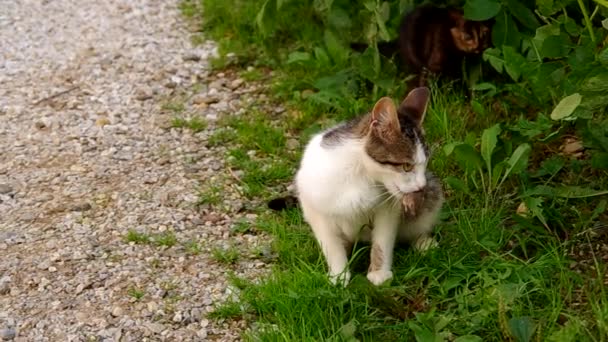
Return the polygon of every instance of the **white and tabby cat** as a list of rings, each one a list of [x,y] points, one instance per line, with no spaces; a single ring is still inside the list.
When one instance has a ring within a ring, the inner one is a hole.
[[[443,196],[440,184],[426,169],[429,153],[424,140],[422,125],[429,98],[429,88],[423,87],[412,90],[397,109],[389,97],[380,98],[371,112],[313,136],[306,148],[295,180],[298,199],[306,222],[310,225],[327,261],[331,280],[346,285],[350,279],[350,273],[347,268],[348,255],[354,241],[371,241],[371,260],[367,277],[373,284],[378,285],[392,278],[392,262],[394,245],[397,239],[411,243],[416,249],[423,250],[436,243],[430,235],[443,202]]]

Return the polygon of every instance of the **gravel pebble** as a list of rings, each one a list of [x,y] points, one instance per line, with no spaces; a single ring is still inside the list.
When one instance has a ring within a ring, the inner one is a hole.
[[[16,335],[16,333],[15,329],[7,328],[3,329],[0,329],[0,338],[3,340],[8,341],[14,339]]]
[[[7,194],[13,191],[13,188],[7,184],[0,184],[0,194]]]
[[[120,340],[125,341],[189,341],[196,340],[239,341],[246,321],[207,319],[207,314],[231,296],[228,279],[233,274],[251,279],[262,278],[270,269],[263,262],[244,257],[270,245],[269,237],[261,233],[248,237],[230,229],[248,214],[242,203],[250,203],[233,184],[222,188],[220,206],[197,206],[199,193],[205,184],[222,185],[223,179],[233,179],[223,159],[229,146],[206,147],[206,143],[216,128],[216,119],[244,112],[259,98],[263,85],[249,83],[232,75],[211,72],[208,58],[218,55],[216,44],[208,41],[193,47],[177,0],[119,0],[97,1],[58,0],[54,1],[7,1],[0,12],[0,38],[3,56],[0,60],[0,289],[0,335],[3,340],[48,341]],[[167,127],[174,114],[163,105],[188,98],[183,113],[212,119],[205,130],[198,132]],[[234,245],[244,252],[238,262],[229,266],[216,262],[212,250],[227,245]],[[188,252],[192,242],[197,245],[197,253]]]

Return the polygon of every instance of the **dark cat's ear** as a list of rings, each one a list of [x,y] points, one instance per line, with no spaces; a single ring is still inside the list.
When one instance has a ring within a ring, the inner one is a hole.
[[[387,138],[400,134],[400,127],[398,115],[393,100],[388,97],[382,97],[375,105],[372,111],[372,115],[371,128],[381,135],[380,136]]]
[[[415,122],[417,126],[421,126],[424,119],[430,96],[430,90],[426,87],[419,87],[410,91],[406,98],[402,102],[399,107],[399,114],[407,116]]]

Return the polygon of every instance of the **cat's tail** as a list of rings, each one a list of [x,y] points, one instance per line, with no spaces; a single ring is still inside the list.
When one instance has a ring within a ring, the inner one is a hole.
[[[282,197],[281,197],[270,200],[267,205],[271,209],[276,211],[280,211],[288,209],[290,209],[298,207],[298,201],[297,197],[290,195]]]
[[[379,53],[384,56],[389,58],[393,56],[398,50],[398,43],[397,39],[392,41],[384,42],[380,42],[377,44]],[[368,48],[369,44],[363,43],[351,43],[350,46],[352,50],[359,52],[363,52]]]

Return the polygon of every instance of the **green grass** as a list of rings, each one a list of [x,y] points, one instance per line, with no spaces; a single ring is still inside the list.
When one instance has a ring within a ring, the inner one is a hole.
[[[217,184],[211,184],[211,182],[207,182],[199,191],[197,205],[217,205],[221,202],[222,198],[221,194],[222,190],[221,186]]]
[[[138,301],[142,299],[145,295],[145,291],[142,290],[138,288],[132,287],[128,290],[127,294],[131,297],[134,298],[135,301]]]
[[[178,117],[174,117],[171,122],[171,127],[178,128],[187,128],[191,130],[196,133],[205,130],[207,127],[207,122],[202,119],[198,117],[194,117],[190,119],[186,119]]]
[[[124,240],[129,243],[132,242],[136,244],[152,244],[158,246],[171,247],[177,244],[178,240],[173,232],[165,232],[158,234],[150,234],[142,232],[139,232],[131,228],[124,237]]]
[[[240,258],[241,255],[239,251],[235,246],[232,246],[228,248],[214,248],[212,251],[212,255],[215,260],[219,262],[227,265],[236,263]]]
[[[209,318],[246,320],[252,328],[243,334],[246,341],[504,341],[531,331],[531,341],[608,341],[608,290],[603,283],[608,268],[597,254],[592,267],[582,268],[573,266],[575,258],[568,252],[601,243],[601,239],[587,240],[590,228],[606,215],[606,201],[589,198],[539,197],[539,207],[529,209],[527,217],[516,215],[516,209],[525,199],[524,192],[538,185],[558,186],[564,184],[603,189],[608,182],[608,173],[590,168],[587,160],[570,160],[557,156],[560,142],[547,136],[556,128],[521,112],[522,107],[499,96],[477,96],[474,103],[451,85],[433,86],[431,102],[425,120],[425,129],[432,152],[429,168],[443,180],[447,200],[435,233],[440,246],[422,255],[405,246],[397,246],[393,268],[394,277],[389,285],[373,287],[365,277],[369,259],[369,245],[357,246],[351,258],[352,282],[345,288],[334,287],[327,281],[325,261],[308,225],[303,221],[299,209],[273,214],[260,206],[256,222],[236,222],[233,231],[237,235],[253,229],[271,234],[274,265],[269,276],[254,281],[233,277],[232,284],[240,289],[238,300],[217,307]],[[224,120],[207,142],[208,147],[224,146],[228,147],[227,162],[245,197],[263,202],[275,196],[292,180],[303,149],[289,150],[286,137],[296,137],[303,147],[313,134],[342,120],[367,112],[381,95],[401,99],[405,89],[396,76],[392,86],[383,91],[352,81],[352,70],[341,71],[345,61],[285,63],[286,57],[292,51],[312,51],[326,38],[318,30],[319,18],[303,3],[287,5],[276,19],[276,27],[291,27],[287,32],[279,31],[263,37],[255,27],[254,17],[258,12],[260,1],[235,1],[231,7],[217,0],[202,0],[206,10],[202,24],[208,35],[220,42],[220,52],[235,52],[240,76],[253,82],[263,77],[259,67],[244,71],[246,65],[269,67],[276,71],[271,86],[271,105],[254,107],[245,115]],[[493,159],[495,164],[508,158],[508,151],[524,141],[534,146],[526,172],[512,176],[490,194],[484,192],[479,173],[467,172],[453,155],[446,155],[444,147],[454,143],[467,142],[479,151],[482,131],[501,121],[503,134]],[[245,257],[234,247],[212,250],[213,259],[228,266]],[[220,187],[202,192],[201,203],[219,202]],[[514,127],[524,127],[522,131],[545,130],[547,140],[529,139]],[[186,2],[185,14],[196,19],[200,9],[192,2]],[[283,24],[295,11],[300,19],[289,26]],[[277,103],[288,109],[279,115],[272,112]],[[220,59],[214,66],[227,68],[226,59]],[[543,163],[553,155],[552,168]],[[450,176],[458,181],[447,182]]]
[[[150,235],[149,235],[145,233],[137,232],[136,230],[130,229],[127,233],[124,238],[126,242],[132,242],[136,244],[147,244],[151,242]]]

